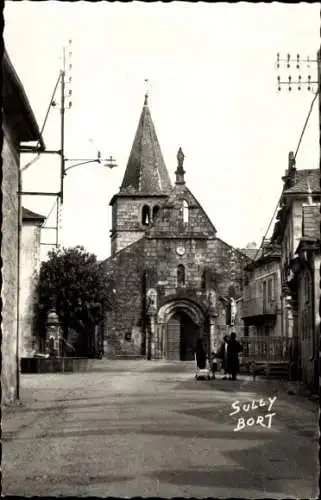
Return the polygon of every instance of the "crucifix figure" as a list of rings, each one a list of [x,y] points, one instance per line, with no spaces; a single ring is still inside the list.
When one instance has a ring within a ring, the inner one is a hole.
[[[220,299],[223,303],[225,308],[226,316],[226,324],[230,326],[234,326],[236,321],[237,311],[237,306],[235,298],[231,297],[228,298],[220,297]]]

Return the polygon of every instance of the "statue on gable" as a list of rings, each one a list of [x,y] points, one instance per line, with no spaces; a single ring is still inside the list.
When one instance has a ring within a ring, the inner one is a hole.
[[[156,313],[157,311],[157,291],[154,289],[152,288],[147,291],[146,302],[146,311],[148,315],[151,315]]]
[[[180,147],[177,154],[178,166],[179,169],[183,169],[183,165],[185,156],[183,152],[181,147]]]

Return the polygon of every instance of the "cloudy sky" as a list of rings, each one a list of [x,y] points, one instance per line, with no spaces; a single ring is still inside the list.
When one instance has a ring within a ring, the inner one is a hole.
[[[177,149],[181,146],[185,155],[186,182],[217,228],[218,236],[236,247],[242,247],[252,241],[260,242],[265,233],[280,195],[289,151],[296,149],[313,97],[308,89],[277,92],[277,75],[297,77],[296,67],[276,69],[276,53],[315,57],[319,42],[320,8],[318,4],[187,3],[183,2],[159,3],[97,3],[41,2],[6,2],[4,38],[9,54],[28,95],[41,128],[61,66],[62,47],[72,40],[72,68],[67,77],[72,76],[72,109],[66,113],[66,158],[94,158],[98,148],[104,157],[113,155],[119,167],[112,170],[93,163],[70,170],[65,179],[65,199],[61,214],[60,242],[66,246],[81,244],[100,258],[110,256],[111,209],[108,203],[120,186],[139,119],[146,87],[144,80],[149,79],[150,109],[170,176],[174,180]],[[59,158],[43,154],[40,160],[31,165],[23,174],[23,190],[59,191]],[[297,157],[297,168],[317,168],[319,164],[318,130],[318,111],[315,105]],[[52,109],[43,135],[48,149],[59,149],[60,133],[59,111],[58,107]],[[23,205],[47,216],[54,202],[52,198],[24,197]],[[301,64],[301,76],[316,79],[316,63]],[[54,231],[43,231],[42,242],[55,242]],[[22,166],[31,160],[32,156],[22,156]],[[54,211],[47,224],[54,225]],[[42,247],[44,256],[49,247]]]

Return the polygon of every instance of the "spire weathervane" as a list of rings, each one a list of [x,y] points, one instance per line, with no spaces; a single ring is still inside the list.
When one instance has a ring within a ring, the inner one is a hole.
[[[149,80],[148,78],[144,80],[145,84],[145,91],[144,102],[144,106],[148,106],[148,89],[149,91],[148,86]]]

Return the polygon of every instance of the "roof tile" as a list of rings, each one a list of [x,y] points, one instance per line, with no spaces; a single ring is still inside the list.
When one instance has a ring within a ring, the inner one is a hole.
[[[320,174],[319,169],[304,169],[302,170],[296,170],[295,184],[290,188],[285,190],[283,194],[298,193],[308,193],[308,182],[313,193],[320,193]]]

